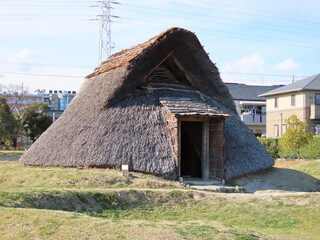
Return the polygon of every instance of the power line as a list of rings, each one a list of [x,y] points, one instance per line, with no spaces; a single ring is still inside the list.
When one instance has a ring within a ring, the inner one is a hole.
[[[292,75],[279,74],[275,74],[259,73],[251,73],[235,72],[221,71],[220,74],[232,74],[241,75],[258,76],[275,77],[292,77]],[[302,75],[294,75],[294,77],[301,78],[309,77],[310,76]]]
[[[280,19],[291,20],[296,20],[305,22],[312,23],[320,24],[319,22],[315,22],[307,21],[306,18],[320,20],[320,18],[318,17],[307,15],[303,15],[278,11],[274,11],[270,10],[245,7],[238,6],[234,4],[232,4],[232,5],[210,0],[210,2],[204,1],[198,1],[194,0],[191,2],[195,3],[206,4],[207,6],[192,6],[192,8],[209,9],[217,9],[215,8],[210,7],[213,6],[221,6],[234,9],[242,9],[248,11],[268,13],[276,14],[281,15]],[[68,0],[68,2],[60,0],[60,1],[56,0],[52,0],[48,1],[41,0],[35,1],[37,0],[29,0],[28,3],[56,3],[60,4],[61,3],[65,5],[58,5],[61,6],[69,6],[64,4],[76,3],[74,4],[77,4],[72,6],[75,7],[79,7],[77,3],[86,3],[90,4],[93,2],[87,1],[76,1]],[[10,3],[19,3],[18,7],[19,6],[44,6],[44,5],[32,5],[26,4],[25,0],[11,0]],[[176,3],[174,3],[170,2],[170,5],[173,5],[181,7],[182,5],[186,6],[190,6],[190,4]],[[262,16],[269,17],[271,16],[274,17],[274,15],[263,15],[259,14],[258,16]],[[164,3],[168,3],[167,1],[159,0],[157,0],[157,2]],[[283,18],[283,16],[292,16],[294,17],[287,18]],[[9,6],[11,5],[5,4],[0,4],[2,6]],[[22,1],[24,5],[21,4]],[[243,12],[242,12],[244,14],[248,14]],[[240,12],[235,12],[238,13],[242,13]],[[299,19],[295,18],[298,17]],[[100,2],[102,1],[97,1]],[[210,5],[209,7],[208,4]],[[18,5],[13,5],[16,6]],[[85,7],[87,6],[82,6]]]
[[[235,12],[233,9],[242,9],[251,11],[258,12],[277,14],[281,16],[276,18],[287,20],[292,20],[301,21],[305,22],[310,23],[320,24],[320,22],[317,22],[307,21],[306,18],[310,18],[318,20],[320,20],[320,18],[319,17],[302,15],[293,13],[290,13],[278,11],[273,11],[264,9],[260,9],[236,6],[235,4],[230,5],[223,3],[210,0],[210,2],[192,0],[192,3],[197,3],[208,4],[211,6],[194,6],[193,4],[192,8],[208,9],[212,9],[216,10],[216,6],[223,6],[228,8],[232,8],[232,13],[233,12]],[[182,5],[187,6],[191,6],[190,4],[186,4],[180,3],[179,4],[175,3],[170,3],[170,5],[175,5],[180,6]],[[274,17],[274,15],[262,15],[260,14],[256,16]],[[159,0],[156,1],[158,2],[167,3],[167,1]],[[294,17],[285,18],[282,16],[292,16]],[[248,14],[246,13],[237,12],[235,13]],[[210,7],[214,5],[215,8]],[[299,19],[295,18],[299,16]]]
[[[300,18],[299,21],[302,20],[303,22],[307,22],[312,23],[312,22],[304,20],[307,18],[312,18],[318,20],[320,20],[320,18],[319,17],[309,16],[292,13],[283,12],[279,11],[274,11],[263,9],[250,8],[246,7],[242,7],[231,5],[223,4],[219,3],[221,2],[217,3],[215,1],[214,5],[218,5],[235,8],[239,9],[243,9],[252,11],[256,11],[266,13],[273,13],[278,14],[282,16],[286,15],[288,16],[292,15],[291,16],[299,17]],[[295,19],[294,17],[290,18],[285,18],[281,17],[281,19],[289,19],[287,20]],[[195,2],[201,2],[205,3],[206,2],[200,1],[192,0]],[[315,22],[313,23],[319,24],[319,22]],[[213,2],[209,3],[212,4],[212,3]],[[298,20],[297,18],[296,20]]]
[[[281,74],[277,74],[259,73],[252,73],[246,72],[248,73],[238,72],[233,72],[223,71],[219,74],[224,75],[230,75],[228,74],[235,75],[253,76],[268,77],[279,77],[290,78],[293,76],[291,75]],[[65,75],[49,74],[31,73],[16,72],[0,71],[0,73],[4,74],[8,74],[27,75],[38,76],[53,77],[72,78],[84,78],[84,76],[72,75]],[[302,78],[309,77],[308,75],[295,75],[295,78]]]
[[[258,29],[258,27],[246,26],[239,26],[237,27],[241,27],[255,29],[261,30],[262,29],[274,32],[278,32],[282,33],[284,32],[291,33],[299,35],[301,35],[302,34],[298,32],[294,32],[282,30],[271,29],[259,27]],[[214,23],[222,24],[223,25],[236,26],[238,25],[234,24],[221,22],[210,21],[206,21],[212,23]],[[131,18],[123,18],[125,19],[138,20],[139,22],[139,19]],[[292,41],[291,39],[284,39],[282,40],[287,40]],[[238,33],[241,35],[243,35],[243,33]],[[303,41],[305,43],[309,43],[311,42],[307,42]],[[160,22],[156,22],[154,23],[158,23]],[[192,20],[191,18],[188,19]],[[155,21],[150,21],[153,22]],[[149,20],[148,22],[150,22]],[[210,30],[209,28],[208,30]],[[314,34],[313,32],[312,34]]]
[[[173,14],[186,14],[189,16],[200,16],[210,18],[215,18],[225,20],[237,21],[237,23],[242,22],[233,18],[224,18],[226,17],[219,18],[211,15],[199,14],[186,11],[176,10],[178,11],[165,10],[158,8],[148,7],[131,4],[123,4],[126,6],[130,6],[141,9],[142,8],[146,10],[144,11],[125,9],[119,9],[122,11],[127,11],[146,14],[155,15],[173,18],[178,18],[184,20],[189,20],[198,25],[195,29],[200,30],[200,34],[230,39],[231,38],[247,40],[252,41],[256,41],[256,39],[275,44],[281,44],[286,45],[319,49],[320,47],[312,46],[295,45],[291,43],[302,44],[314,44],[311,42],[303,41],[299,41],[291,39],[268,37],[260,35],[247,34],[242,32],[232,32],[228,31],[202,27],[198,27],[200,21],[195,17],[187,17],[177,16]],[[69,14],[61,15],[40,15],[42,14],[34,15],[28,14],[30,15],[15,15],[17,16],[28,17],[26,16],[35,17],[47,17],[47,19],[33,18],[35,19],[19,19],[24,20],[63,20],[63,18],[57,18],[62,17],[67,20],[80,20],[78,19],[71,19],[71,17],[84,16],[82,15],[73,15]],[[154,28],[155,24],[151,26],[147,23],[156,23],[161,29],[165,24],[159,21],[149,21],[130,18],[121,18],[124,19],[138,21],[143,24],[119,22],[121,24],[125,24],[143,26],[150,28]],[[293,77],[290,75],[262,74],[252,73],[223,72],[223,74],[234,74],[250,76],[290,77]],[[80,76],[72,76],[26,73],[4,72],[2,73],[15,74],[19,74],[40,76],[59,77],[69,77],[84,78]],[[207,23],[217,23],[226,25],[253,28],[252,26],[240,26],[237,24],[217,22],[208,19],[201,21],[203,25]],[[79,66],[49,65],[46,64],[28,63],[24,63],[27,65],[49,66],[66,67],[81,67]],[[270,29],[261,27],[258,29],[280,32],[287,32],[295,34],[303,34],[298,32],[292,32],[284,30]],[[283,26],[276,24],[263,23],[262,26],[267,26],[267,25],[275,27],[288,28],[288,26]],[[295,27],[295,30],[313,31],[313,34],[318,33],[313,29]],[[172,14],[167,14],[155,13],[147,10],[165,11]],[[90,19],[93,20],[100,20],[107,14],[101,13],[98,17],[100,19]],[[33,2],[65,2],[63,1],[28,1]],[[111,18],[114,17],[119,18],[116,16],[112,16],[110,11],[109,15],[110,25],[112,21]],[[112,47],[111,40],[111,27],[109,34],[110,38],[109,42],[109,46]],[[8,14],[3,14],[3,16],[15,16]],[[80,19],[83,20],[88,20],[91,15],[87,15],[88,19]],[[13,0],[12,2],[24,2],[22,1],[17,1]],[[57,17],[54,19],[49,19],[49,17]],[[241,21],[244,23],[249,23],[245,21]],[[98,1],[101,3],[106,1]],[[72,1],[75,3],[79,1]],[[207,7],[210,9],[215,9],[213,8]],[[111,3],[111,0],[107,0]],[[203,9],[207,9],[205,6]],[[264,17],[264,15],[258,15]],[[70,17],[69,19],[64,17]],[[14,20],[13,18],[8,20]],[[260,24],[259,22],[254,24]],[[282,41],[280,43],[276,41]],[[2,64],[8,64],[7,62]]]
[[[310,42],[297,41],[289,39],[285,39],[268,37],[242,33],[234,32],[223,31],[221,30],[204,28],[196,27],[196,29],[199,29],[205,31],[205,32],[196,31],[198,32],[196,33],[200,35],[213,36],[229,39],[231,35],[233,39],[236,39],[252,41],[256,42],[257,41],[261,41],[276,44],[299,47],[305,48],[320,49],[320,47],[315,45],[314,46],[310,45],[293,44],[295,43],[299,43],[314,44]],[[150,28],[155,28],[155,24],[151,25],[153,26],[145,24],[145,22],[141,23],[118,22],[116,23],[123,24],[133,25],[140,26]],[[148,21],[148,23],[155,23],[160,25],[158,25],[159,29],[164,27],[163,23],[152,21]],[[142,22],[141,20],[132,18],[125,18],[123,19],[133,20],[135,21]],[[245,37],[239,37],[239,35],[243,35]],[[254,38],[247,38],[249,37],[253,37]],[[285,41],[286,42],[281,42],[281,41]],[[219,33],[221,34],[217,34],[217,32]]]
[[[19,7],[45,7],[43,6],[48,7],[64,7],[81,8],[87,8],[90,6],[88,5],[89,6],[79,5],[38,5],[22,4],[1,4],[0,2],[0,6],[5,7],[16,7],[14,8]]]
[[[239,7],[239,6],[216,3],[214,5],[215,7],[213,8],[211,3],[210,2],[210,6],[204,6],[206,7],[201,6],[197,6],[193,7],[194,11],[194,8],[205,9],[210,9],[217,10],[216,6],[232,7],[234,9],[243,9],[253,11],[269,12],[281,14],[281,18],[279,17],[275,17],[279,19],[290,20],[295,20],[295,21],[311,23],[320,24],[320,22],[312,22],[305,20],[307,17],[310,18],[310,16],[306,16],[294,14],[288,14],[291,15],[292,15],[300,17],[300,19],[290,18],[286,18],[282,17],[283,15],[287,14],[282,12],[269,11],[263,10],[259,10],[252,8]],[[256,16],[263,17],[271,17],[267,15],[257,14],[247,13],[234,11],[232,11],[236,13]],[[136,7],[141,8],[147,8],[147,7],[139,5],[129,4],[125,3],[124,5]],[[170,5],[182,6],[180,5],[189,6],[186,4],[179,3],[181,4],[170,3]],[[193,12],[195,11],[191,12],[184,12],[184,13],[189,14],[196,15],[200,15]],[[148,9],[160,10],[164,11],[164,9],[163,9],[148,7]],[[195,2],[203,3],[207,4],[207,2],[199,1],[192,1]],[[52,2],[57,2],[55,1],[45,1],[45,3]],[[66,3],[63,1],[56,1],[59,3]],[[305,29],[307,30],[314,31],[314,29]],[[33,2],[43,2],[41,1],[30,1]],[[35,5],[38,6],[45,6],[43,5]],[[58,5],[61,6],[67,6],[65,5]],[[74,6],[78,7],[78,4]],[[165,10],[167,12],[171,10]],[[183,13],[183,12],[180,11],[180,13]],[[235,20],[237,19],[232,19]],[[295,28],[297,27],[296,25]]]
[[[20,65],[37,66],[51,67],[55,67],[72,68],[90,68],[92,67],[81,65],[70,65],[54,64],[50,64],[36,63],[20,62],[14,62],[0,61],[0,64],[7,65]]]
[[[82,78],[83,80],[84,76],[68,75],[64,75],[48,74],[32,73],[15,72],[1,71],[0,72],[1,73],[6,74],[10,74],[25,75],[38,76],[53,77],[70,78]]]
[[[202,14],[198,14],[194,12],[181,11],[177,10],[172,11],[172,10],[161,9],[157,8],[142,6],[131,4],[123,4],[125,5],[135,7],[135,8],[153,10],[169,13],[177,14],[178,13],[185,14],[189,16],[194,16],[207,17],[220,20],[230,20],[234,22],[234,24],[230,23],[221,23],[221,21],[217,22],[216,22],[205,20],[201,22],[210,23],[210,22],[215,23],[233,25],[239,26],[239,23],[250,23],[247,21],[245,21],[237,19],[238,18],[222,17],[214,16],[201,13]],[[269,23],[263,22],[265,23],[254,23],[257,24],[267,26],[285,28],[283,29],[291,28],[295,30],[299,30],[310,31],[314,34],[319,34],[315,31],[314,27],[313,29],[309,28],[302,28],[298,26],[294,26],[282,25]],[[183,17],[175,15],[171,15],[158,13],[135,10],[133,11],[137,12],[152,15],[160,15],[183,19],[194,20],[198,18],[190,17]],[[118,9],[121,11],[131,11],[133,10],[127,9]],[[277,31],[288,31],[282,29]],[[261,29],[260,27],[256,27],[256,29]],[[298,33],[296,32],[290,32],[293,33]],[[249,28],[253,28],[255,27],[251,27]]]
[[[16,16],[23,17],[39,17],[37,16],[42,17],[84,17],[82,16],[92,17],[96,15],[89,16],[91,15],[78,15],[62,14],[56,14],[52,15],[42,14],[22,14],[24,15],[20,14],[1,14],[0,12],[0,18],[1,16],[12,17],[18,17]]]
[[[284,80],[278,81],[275,83],[275,80],[271,79],[264,79],[266,80],[260,79],[247,79],[233,78],[235,79],[228,78],[224,78],[221,80],[225,83],[233,83],[249,85],[261,85],[265,86],[280,85],[286,85],[292,83],[292,79],[288,80]]]
[[[90,18],[85,19],[81,19],[67,18],[50,18],[52,19],[44,18],[19,18],[5,19],[1,19],[0,17],[0,20],[13,21],[54,21],[52,20],[57,21],[86,21],[90,20],[91,21],[95,21],[99,19],[88,19]]]
[[[281,30],[265,28],[250,26],[239,26],[237,23],[241,22],[238,19],[235,24],[231,23],[227,23],[219,21],[218,22],[212,21],[204,21],[207,22],[216,23],[226,25],[243,27],[247,28],[260,29],[277,32],[286,32],[296,34],[302,34],[300,33],[281,29]],[[163,11],[163,9],[155,8],[148,7],[130,4],[126,4],[124,5],[130,6],[148,9],[158,10]],[[317,34],[317,33],[314,29],[302,28],[298,28],[296,25],[294,28],[295,30],[299,29],[303,30],[312,31],[312,34]],[[36,15],[39,16],[45,16],[49,17],[58,16],[83,16],[81,15]],[[273,24],[272,24],[265,23],[261,25],[268,25],[276,27],[287,28],[288,28],[288,26],[284,26]],[[189,12],[178,11],[174,11],[166,10],[166,12],[179,13],[191,15],[190,14]],[[216,17],[202,14],[192,13],[192,15],[205,16],[212,18],[218,18]],[[184,19],[194,20],[194,18],[179,17],[179,18]],[[235,21],[235,19],[231,18],[222,18],[225,19]],[[15,16],[17,15],[10,14],[6,14],[4,15],[11,16]],[[163,16],[175,17],[177,16],[165,15]],[[131,10],[121,9],[119,9],[125,11],[129,11]],[[149,13],[139,11],[142,13],[147,14]],[[19,20],[17,19],[9,19],[12,20]],[[46,19],[40,19],[43,20],[48,20]],[[96,19],[90,19],[93,20],[98,20]],[[36,16],[34,15],[29,15],[32,16]],[[25,20],[29,20],[27,19],[22,19]],[[80,19],[83,20],[87,20],[85,19]],[[161,14],[156,14],[159,15]],[[24,16],[26,15],[21,15]]]
[[[43,0],[28,0],[28,3],[34,3],[32,2],[39,3],[58,3],[56,2],[61,3],[66,3],[66,1],[64,0],[51,0],[47,1]],[[91,3],[90,1],[72,0],[68,0],[68,4],[69,2],[74,3],[78,3],[82,2]],[[19,2],[24,2],[24,3],[27,1],[23,0],[10,0],[10,3],[14,2],[21,3]]]
[[[220,73],[222,75],[234,74],[237,75],[253,76],[268,77],[278,77],[291,78],[292,76],[293,75],[277,74],[259,73],[251,73],[235,72],[231,72],[225,71]],[[14,72],[0,71],[0,73],[7,74],[29,75],[36,76],[56,77],[61,77],[66,78],[64,77],[73,78],[84,78],[84,76],[68,75],[47,74],[32,73]],[[310,76],[304,75],[295,75],[295,78],[303,78],[308,77]]]

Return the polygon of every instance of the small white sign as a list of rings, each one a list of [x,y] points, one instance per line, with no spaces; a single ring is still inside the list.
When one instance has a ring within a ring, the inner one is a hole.
[[[121,166],[122,171],[129,171],[129,166],[127,165],[122,165],[122,168]]]

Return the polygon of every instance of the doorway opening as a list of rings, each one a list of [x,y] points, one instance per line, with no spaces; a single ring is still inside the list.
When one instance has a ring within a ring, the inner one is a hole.
[[[202,166],[201,162],[202,156],[202,133],[203,123],[200,121],[181,121],[181,176],[184,177],[198,178],[202,178]]]

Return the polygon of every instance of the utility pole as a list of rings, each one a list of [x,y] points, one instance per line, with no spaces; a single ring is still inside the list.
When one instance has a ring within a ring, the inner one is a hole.
[[[100,65],[102,61],[102,59],[104,59],[104,55],[106,55],[105,57],[108,58],[111,56],[111,49],[113,48],[111,40],[111,22],[112,22],[111,18],[118,18],[120,17],[111,15],[112,4],[121,4],[119,3],[114,1],[108,0],[101,0],[103,1],[99,1],[101,10],[99,17],[100,21],[99,32],[99,36],[98,57],[98,64]]]
[[[280,136],[281,138],[283,133],[282,126],[282,113],[278,113],[280,114]]]

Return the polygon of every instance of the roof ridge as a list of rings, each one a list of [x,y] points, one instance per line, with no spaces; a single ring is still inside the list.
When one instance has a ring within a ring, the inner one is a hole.
[[[312,84],[312,82],[320,76],[320,73],[319,73],[300,80],[275,89],[259,95],[261,97],[265,97],[273,95],[282,94],[292,92],[307,90],[313,90],[307,87],[307,86],[311,84]]]
[[[307,89],[308,89],[308,86],[316,79],[320,76],[320,73],[316,74],[312,76],[309,77],[313,79],[311,80],[303,87],[302,86],[302,90]]]
[[[113,69],[124,65],[125,64],[130,62],[138,57],[147,49],[151,47],[159,41],[160,41],[168,35],[174,32],[183,31],[190,32],[190,31],[182,28],[176,27],[172,27],[151,38],[145,42],[138,44],[122,50],[112,55],[107,59],[101,63],[98,67],[96,67],[94,71],[85,78],[88,78],[93,77]]]

